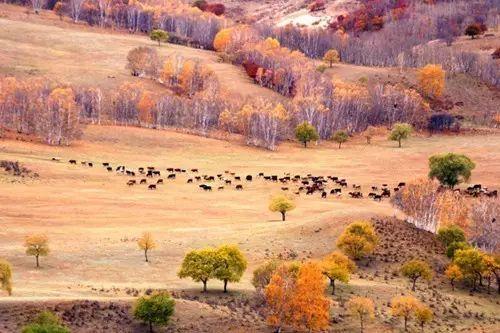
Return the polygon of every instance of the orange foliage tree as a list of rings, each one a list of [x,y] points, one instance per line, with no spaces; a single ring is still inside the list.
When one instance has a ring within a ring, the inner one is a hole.
[[[422,68],[418,72],[418,80],[420,89],[425,96],[432,98],[437,98],[441,96],[443,92],[445,84],[445,71],[443,70],[441,65],[429,64]]]

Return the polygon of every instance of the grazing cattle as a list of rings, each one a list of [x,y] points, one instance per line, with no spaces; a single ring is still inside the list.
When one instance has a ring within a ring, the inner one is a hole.
[[[363,196],[361,192],[349,192],[349,195],[353,198],[362,198]]]
[[[382,184],[382,187],[387,187],[389,185],[387,184]]]
[[[52,161],[54,161],[59,162],[60,160],[60,158],[54,157],[52,157]]]
[[[241,177],[239,176],[235,176],[234,179],[236,181],[241,181]]]
[[[261,177],[265,176],[264,175],[264,173],[263,172],[259,172],[258,176]]]
[[[176,178],[176,174],[170,174],[166,177],[169,179],[175,179]]]
[[[205,175],[204,178],[204,180],[209,181],[215,181],[215,177],[213,176],[209,176]]]
[[[148,177],[153,177],[153,171],[152,170],[148,170],[148,171],[146,175]]]
[[[368,195],[369,198],[374,198],[377,194],[373,192],[370,192]]]
[[[385,188],[383,188],[382,191],[381,196],[384,197],[389,197],[391,196],[390,191],[389,189]]]
[[[108,167],[109,165],[109,163],[107,162],[105,162],[101,164],[105,167]]]
[[[241,185],[236,185],[236,190],[243,190],[243,186]]]
[[[198,182],[199,180],[200,182],[201,178],[200,176],[196,176],[195,178]]]
[[[404,182],[400,182],[397,187],[402,187],[406,186],[406,183]]]
[[[399,187],[395,187],[394,189],[393,187],[394,192],[398,192],[400,188]]]
[[[374,191],[378,191],[378,187],[374,186],[373,186],[370,188]]]
[[[156,190],[157,188],[155,184],[150,184],[148,187],[149,190]]]
[[[183,173],[186,173],[186,169],[181,169],[182,174]]]
[[[75,166],[77,162],[75,161],[77,160],[69,160],[70,165],[71,164],[75,164]]]
[[[359,189],[357,190],[361,189],[361,186],[360,185],[353,184],[353,189]]]
[[[109,166],[106,168],[108,172],[112,172],[113,171],[112,167]]]
[[[147,180],[145,179],[141,179],[140,182],[140,184],[147,184]]]
[[[170,173],[174,172],[174,168],[167,168],[167,170],[166,168],[167,172],[172,172]]]
[[[198,186],[205,191],[212,191],[212,187],[208,185],[204,184],[202,184]]]
[[[132,186],[136,184],[136,180],[129,180],[127,183],[128,186]]]
[[[264,176],[264,180],[271,180],[271,176]]]
[[[278,176],[277,175],[273,175],[272,174],[271,179],[273,182],[277,182],[278,180]]]
[[[145,168],[141,167],[138,169],[139,173],[143,174],[144,173],[144,169]]]
[[[86,165],[87,164],[86,161],[82,161],[81,164],[82,165]]]
[[[219,191],[224,189],[224,186],[219,186],[218,189]]]
[[[348,184],[346,183],[348,182],[342,181],[338,184],[342,187],[347,187]]]
[[[158,179],[157,182],[157,184],[163,184],[163,179]]]
[[[225,170],[225,171],[223,172],[227,174],[231,172],[229,170]]]
[[[175,168],[174,171],[177,172],[181,172],[181,169],[179,168]]]
[[[379,201],[379,203],[382,199],[382,196],[377,194],[373,196],[373,200],[375,201]]]
[[[303,180],[300,182],[304,185],[309,185],[309,181],[305,180]]]
[[[290,189],[287,187],[281,187],[281,190],[283,191],[287,191]]]
[[[326,198],[327,196],[327,192],[323,191],[321,195],[322,198]]]
[[[230,180],[225,180],[225,184],[230,185],[231,185],[232,181]]]
[[[155,170],[155,167],[149,166],[148,165],[147,169],[153,171],[151,170]]]
[[[93,163],[92,162],[88,162],[90,163],[87,163],[88,167],[93,167]]]
[[[191,178],[187,180],[188,185],[189,183],[193,183],[193,178],[192,180]]]
[[[161,172],[159,171],[153,171],[153,175],[157,176],[161,176]]]
[[[199,171],[198,169],[191,169],[191,172],[196,173],[200,172]]]
[[[247,175],[246,177],[246,181],[252,181],[253,179],[252,175]]]

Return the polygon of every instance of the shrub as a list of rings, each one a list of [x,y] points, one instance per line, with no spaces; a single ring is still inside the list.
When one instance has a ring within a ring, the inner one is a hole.
[[[143,321],[149,325],[149,333],[153,332],[153,325],[164,326],[168,324],[171,316],[173,315],[175,307],[175,300],[167,293],[159,293],[154,295],[141,297],[136,302],[134,309],[134,317],[139,320]]]
[[[48,311],[44,311],[39,314],[33,322],[27,325],[22,329],[22,333],[70,333],[70,330],[62,324],[59,318],[53,313]]]

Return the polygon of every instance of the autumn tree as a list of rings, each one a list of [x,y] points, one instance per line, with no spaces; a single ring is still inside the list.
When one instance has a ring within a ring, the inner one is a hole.
[[[355,260],[358,260],[372,253],[378,243],[378,237],[375,232],[373,226],[370,222],[361,221],[350,224],[343,232],[337,240],[337,247],[343,252],[351,258]]]
[[[5,260],[1,259],[0,260],[0,290],[4,290],[7,292],[9,296],[12,294],[12,271],[10,263]]]
[[[500,201],[496,198],[485,198],[483,197],[473,202],[470,212],[470,219],[471,223],[469,228],[470,234],[470,240],[472,244],[487,252],[500,252],[500,225],[498,222],[498,218],[500,215]]]
[[[148,262],[148,251],[152,249],[156,248],[156,243],[151,233],[149,232],[144,232],[143,235],[139,239],[137,243],[139,248],[144,251],[145,261]]]
[[[438,240],[446,247],[447,251],[447,256],[453,259],[454,253],[457,249],[463,249],[467,247],[467,245],[464,231],[459,227],[455,225],[449,225],[451,226],[443,227],[439,228],[437,235]],[[464,244],[465,246],[461,245]]]
[[[382,127],[368,126],[365,131],[362,132],[362,135],[365,137],[366,141],[367,144],[371,144],[371,141],[373,137],[377,135],[381,135],[386,133],[386,129]]]
[[[459,267],[455,264],[450,264],[445,271],[446,278],[447,277],[450,281],[450,283],[452,287],[452,291],[454,291],[455,287],[455,282],[460,281],[463,277],[463,275]]]
[[[323,277],[320,265],[313,262],[307,262],[300,267],[297,278],[294,291],[290,300],[290,320],[293,327],[301,330],[306,329],[310,332],[324,329],[328,327],[329,321],[329,308],[330,304],[328,299],[325,295],[325,286],[323,282]]]
[[[417,323],[420,327],[422,333],[424,332],[424,326],[433,320],[433,313],[431,309],[427,306],[423,304],[421,304],[416,308],[415,313],[415,319]]]
[[[221,262],[221,258],[218,249],[210,248],[205,248],[207,249],[193,250],[189,252],[185,256],[178,274],[179,278],[183,278],[190,277],[194,282],[203,282],[203,292],[207,292],[207,283],[209,279],[214,278]]]
[[[82,9],[82,6],[84,2],[84,0],[69,0],[68,4],[69,4],[71,16],[74,22],[77,23],[79,20]]]
[[[353,316],[358,318],[360,322],[360,332],[363,333],[364,331],[364,325],[366,321],[374,319],[375,315],[375,309],[373,300],[369,298],[365,297],[353,296],[355,297],[350,298],[347,304],[347,309],[349,313]]]
[[[334,63],[338,63],[340,61],[340,57],[338,51],[334,49],[330,49],[325,53],[323,57],[323,61],[328,64],[331,69]]]
[[[398,143],[399,148],[403,147],[402,146],[401,144],[402,140],[406,140],[410,135],[412,133],[413,129],[411,125],[406,123],[398,123],[394,124],[390,133],[389,138],[392,141],[397,141]]]
[[[297,140],[303,143],[305,149],[307,147],[307,143],[311,141],[319,140],[319,136],[316,130],[316,128],[309,123],[305,121],[297,126],[295,130],[295,136]]]
[[[271,198],[269,205],[269,210],[272,212],[280,212],[282,216],[282,221],[286,221],[286,213],[291,210],[295,209],[296,205],[292,198],[288,196],[279,194]]]
[[[144,296],[139,298],[135,303],[133,313],[135,318],[148,324],[150,333],[153,333],[153,325],[158,326],[164,326],[168,324],[172,315],[174,314],[175,302],[173,298],[167,293],[158,293],[151,296]]]
[[[216,51],[221,52],[225,52],[231,40],[231,36],[234,28],[224,28],[226,29],[221,29],[216,35],[214,39],[213,46]]]
[[[456,226],[465,230],[469,230],[470,222],[470,206],[467,198],[459,193],[449,190],[441,191],[438,199],[439,213],[438,217],[439,221],[441,227]]]
[[[500,254],[496,253],[497,254],[487,255],[485,254],[483,258],[484,266],[485,264],[485,269],[489,277],[488,280],[488,294],[489,292],[489,282],[490,278],[496,277],[495,278],[497,286],[497,293],[500,294]]]
[[[39,268],[39,256],[47,256],[49,253],[48,238],[44,235],[31,235],[25,238],[24,246],[26,249],[26,254],[30,256],[35,256],[36,260],[36,267]]]
[[[477,282],[482,280],[482,275],[486,269],[483,254],[479,250],[472,248],[468,248],[470,249],[457,250],[454,257],[453,262],[460,270],[464,278],[470,281],[472,285],[472,291],[476,291]]]
[[[148,76],[153,78],[157,77],[160,64],[158,53],[155,49],[148,47],[138,47],[133,49],[128,53],[127,58],[127,67],[131,72],[132,76]]]
[[[412,291],[415,291],[416,285],[416,281],[420,278],[429,281],[432,277],[432,271],[428,264],[424,261],[416,259],[407,262],[401,267],[401,271],[402,275],[410,279],[412,283]]]
[[[169,38],[169,36],[167,32],[161,29],[155,29],[150,32],[150,39],[154,41],[158,42],[158,46],[162,45],[161,44],[161,42],[168,42]]]
[[[347,142],[349,138],[349,135],[344,131],[338,130],[340,131],[337,131],[333,134],[332,139],[335,142],[339,144],[339,150],[341,147],[342,143]]]
[[[330,280],[330,285],[332,288],[332,295],[335,295],[335,281],[339,281],[344,283],[348,283],[350,279],[350,275],[353,273],[356,268],[355,263],[351,261],[348,257],[339,251],[333,252],[322,260],[321,265],[323,274]]]
[[[217,249],[221,261],[218,265],[218,268],[214,275],[218,279],[223,281],[224,285],[224,293],[228,292],[227,291],[227,286],[228,282],[239,282],[243,274],[247,267],[247,261],[242,253],[239,248],[235,245],[223,245]]]
[[[268,324],[276,328],[275,332],[280,333],[283,326],[290,323],[292,306],[291,308],[291,300],[296,287],[296,278],[285,265],[281,265],[274,272],[269,283],[265,288],[267,319]]]
[[[79,109],[76,103],[76,98],[74,92],[71,88],[55,88],[50,94],[47,99],[47,112],[43,113],[43,121],[42,126],[46,128],[44,129],[45,137],[45,141],[49,144],[54,145],[68,145],[71,141],[80,137],[82,133],[79,118]]]
[[[441,65],[429,64],[422,68],[418,70],[418,82],[420,89],[424,95],[430,98],[439,98],[442,94],[444,89],[445,83],[445,71],[443,70]]]
[[[36,317],[34,321],[23,327],[21,332],[24,333],[70,333],[70,330],[66,326],[62,324],[61,319],[53,313],[49,311],[43,311]]]
[[[417,299],[412,296],[397,296],[391,299],[391,314],[395,317],[399,317],[403,318],[404,322],[404,331],[407,332],[407,327],[408,321],[415,313],[417,309],[422,304]]]
[[[484,33],[482,28],[481,30],[481,25],[477,23],[473,23],[473,24],[468,25],[465,30],[465,35],[472,37],[470,38],[472,39],[476,39],[475,38],[483,33]]]
[[[139,121],[141,126],[147,126],[151,125],[153,121],[152,112],[155,106],[155,99],[151,92],[145,90],[141,95],[141,96],[137,104],[137,109],[139,113],[138,115]]]
[[[437,179],[443,185],[453,188],[461,182],[468,181],[471,175],[471,171],[475,168],[475,165],[469,157],[461,154],[447,153],[448,154],[434,155],[429,158],[429,179]]]

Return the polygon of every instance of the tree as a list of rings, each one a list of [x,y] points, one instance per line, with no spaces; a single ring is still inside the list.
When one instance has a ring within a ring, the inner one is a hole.
[[[500,254],[495,254],[491,255],[484,255],[483,259],[485,266],[486,270],[490,276],[494,276],[496,280],[497,288],[497,293],[500,294]],[[489,290],[489,286],[488,284],[488,288]]]
[[[328,64],[331,69],[334,63],[338,63],[340,61],[340,57],[338,51],[334,49],[330,49],[325,53],[323,57],[323,61]]]
[[[472,40],[473,39],[474,39],[479,35],[485,32],[481,29],[481,25],[477,23],[473,23],[473,24],[468,25],[465,30],[465,35],[470,36]]]
[[[412,133],[413,129],[411,125],[406,123],[398,123],[394,124],[390,134],[389,139],[393,141],[397,141],[398,143],[399,148],[402,148],[401,141],[407,139],[410,135]]]
[[[12,271],[10,263],[5,260],[1,259],[0,260],[0,290],[6,290],[9,296],[12,294]]]
[[[431,321],[432,321],[433,317],[433,313],[431,309],[427,306],[423,304],[421,304],[416,308],[415,313],[415,318],[418,324],[421,328],[421,332],[423,333],[424,331],[424,326]]]
[[[469,230],[471,243],[483,250],[487,252],[500,252],[500,225],[498,222],[498,216],[500,216],[500,201],[496,198],[481,198],[473,202],[470,212],[471,222]]]
[[[362,132],[362,135],[365,137],[367,144],[371,144],[371,141],[374,136],[378,135],[382,135],[386,133],[387,132],[385,128],[382,127],[368,126],[365,131]]]
[[[450,264],[447,268],[445,272],[446,277],[450,280],[450,283],[452,287],[452,291],[454,291],[455,286],[455,282],[460,280],[464,277],[459,267],[455,264]]]
[[[273,197],[270,199],[269,210],[272,212],[280,212],[282,216],[282,221],[286,221],[286,213],[291,210],[295,209],[296,206],[292,198],[289,197],[284,195],[277,195]]]
[[[42,311],[36,318],[33,322],[23,327],[22,333],[70,333],[70,331],[67,327],[62,324],[60,319],[56,315],[51,312],[47,311]]]
[[[309,123],[305,121],[297,126],[295,130],[295,135],[298,141],[302,142],[304,144],[304,148],[308,147],[307,146],[307,143],[311,141],[318,140],[319,136],[316,130],[316,128]]]
[[[372,224],[364,221],[358,221],[350,224],[343,232],[337,240],[337,247],[347,255],[353,259],[356,260],[360,259],[372,253],[378,242],[378,237],[376,234]]]
[[[329,326],[329,301],[325,296],[325,286],[323,281],[323,277],[320,266],[316,263],[312,262],[307,262],[300,267],[297,278],[295,289],[290,300],[291,316],[291,323],[294,328],[299,329],[307,329],[309,332],[318,330],[322,330]]]
[[[153,325],[162,326],[166,326],[174,312],[175,306],[175,300],[167,293],[160,293],[150,296],[144,296],[139,298],[136,302],[134,309],[134,317],[139,320],[143,321],[149,325],[149,332],[153,332]]]
[[[360,332],[363,333],[364,329],[364,325],[365,321],[369,320],[374,319],[375,315],[374,303],[372,299],[364,297],[353,296],[355,297],[351,297],[347,303],[347,309],[349,313],[353,316],[358,317],[360,321]]]
[[[127,58],[127,67],[131,72],[132,76],[148,76],[154,78],[156,78],[158,75],[160,64],[159,56],[157,52],[154,48],[148,47],[138,47],[133,49],[128,53]]]
[[[83,3],[84,3],[84,0],[69,0],[69,4],[71,13],[71,17],[72,17],[74,22],[77,23],[79,20],[80,15]]]
[[[424,67],[418,70],[418,84],[420,89],[424,95],[430,98],[437,98],[441,96],[443,92],[445,84],[445,71],[443,70],[441,65],[429,64]]]
[[[332,295],[335,295],[335,282],[336,280],[340,281],[344,283],[348,283],[351,275],[354,271],[356,269],[356,265],[345,255],[338,251],[333,252],[325,258],[323,260],[321,264],[323,274],[330,280],[330,284],[332,288]]]
[[[169,36],[167,32],[161,29],[155,29],[151,31],[150,35],[150,39],[154,41],[158,42],[158,46],[162,45],[161,44],[161,42],[168,42],[169,38]]]
[[[215,274],[216,278],[224,282],[224,293],[228,292],[227,291],[227,282],[239,282],[243,274],[247,267],[247,261],[242,253],[239,248],[235,245],[224,245],[219,247],[217,251],[221,259],[221,261]]]
[[[33,9],[36,14],[39,14],[39,12],[42,8],[44,5],[44,0],[31,0],[32,5]]]
[[[144,251],[145,261],[148,262],[148,251],[152,249],[156,248],[156,243],[151,233],[149,232],[145,232],[142,236],[137,242],[140,249]]]
[[[258,266],[253,272],[252,285],[258,290],[264,290],[270,282],[273,275],[276,270],[280,264],[278,260],[270,260]]]
[[[335,142],[339,144],[339,150],[341,147],[342,143],[347,142],[349,138],[349,135],[344,131],[339,131],[341,130],[337,131],[333,134],[332,139]]]
[[[275,332],[280,333],[282,327],[290,322],[291,314],[291,299],[296,286],[296,278],[285,265],[280,265],[275,271],[265,289],[267,320],[268,324],[276,328]]]
[[[477,281],[481,281],[483,272],[487,269],[484,261],[483,254],[479,250],[472,248],[468,249],[460,250],[456,250],[453,262],[460,270],[464,278],[472,282],[472,291],[476,291],[476,287]]]
[[[220,255],[216,249],[210,248],[205,248],[207,249],[194,250],[187,253],[182,263],[180,271],[178,273],[179,278],[191,277],[195,282],[203,282],[203,292],[207,292],[207,283],[209,279],[213,278],[221,262]]]
[[[470,158],[462,154],[446,153],[448,154],[434,155],[429,158],[429,178],[432,179],[436,178],[443,185],[453,188],[461,182],[468,181],[471,175],[471,171],[475,168],[475,165]]]
[[[457,250],[460,250],[467,249],[471,247],[467,242],[463,241],[458,241],[460,242],[452,242],[446,249],[446,256],[451,259],[453,259]]]
[[[403,276],[408,277],[412,282],[412,291],[415,291],[416,281],[420,278],[424,279],[429,281],[432,277],[432,271],[428,264],[421,260],[415,259],[410,261],[409,261],[404,264],[401,269]]]
[[[418,308],[421,304],[417,299],[412,296],[395,296],[391,301],[391,310],[392,316],[397,317],[402,317],[404,321],[404,330],[407,331],[407,325],[408,321]]]
[[[224,28],[226,29],[221,29],[215,36],[213,44],[214,49],[218,52],[225,52],[231,40],[232,35],[234,30],[234,28]]]
[[[439,228],[437,235],[437,239],[446,247],[455,242],[462,242],[466,241],[465,234],[463,230],[460,227],[452,225],[448,227],[443,227]]]
[[[39,256],[47,256],[49,253],[48,238],[44,235],[32,235],[27,237],[26,237],[24,245],[26,249],[26,254],[31,256],[35,256],[36,260],[36,267],[39,268]]]

